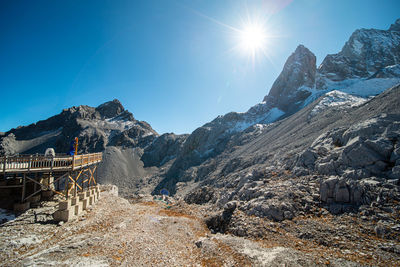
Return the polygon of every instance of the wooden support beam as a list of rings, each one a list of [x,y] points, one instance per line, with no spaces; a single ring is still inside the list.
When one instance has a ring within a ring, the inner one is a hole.
[[[26,174],[24,174],[23,179],[22,194],[21,199],[21,203],[24,202],[25,198],[26,190]]]
[[[69,191],[68,189],[69,185],[69,179],[66,179],[65,183],[65,187],[66,193],[65,195],[68,200],[69,193],[68,195]],[[70,176],[70,172],[67,173],[68,177]]]
[[[4,186],[0,186],[0,189],[7,188],[19,188],[24,186],[22,185],[6,185]]]
[[[26,197],[26,199],[28,199],[32,196],[42,191],[42,189],[37,190],[36,192],[34,191],[33,193]]]
[[[42,184],[39,182],[35,180],[37,179],[33,179],[25,175],[24,175],[27,179],[35,183],[36,184],[40,185],[41,187],[42,188],[43,188],[43,184]]]

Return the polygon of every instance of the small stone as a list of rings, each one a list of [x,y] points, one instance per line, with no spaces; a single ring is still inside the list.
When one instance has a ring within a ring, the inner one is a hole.
[[[374,229],[375,234],[379,237],[383,238],[383,237],[385,233],[385,228],[381,225],[377,225]]]
[[[203,243],[202,240],[199,240],[195,242],[195,245],[199,248],[201,248]]]

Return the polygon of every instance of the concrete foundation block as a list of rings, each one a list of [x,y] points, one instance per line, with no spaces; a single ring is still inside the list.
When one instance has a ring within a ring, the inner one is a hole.
[[[85,192],[82,192],[78,194],[79,199],[81,202],[81,200],[86,198],[86,196]]]
[[[66,210],[71,208],[71,199],[67,199],[69,200],[61,201],[59,203],[59,210]]]
[[[86,198],[83,199],[79,201],[82,203],[82,209],[85,210],[89,207],[88,204],[88,199]]]
[[[87,199],[89,199],[89,205],[94,205],[94,200],[93,196],[91,196]]]
[[[98,199],[100,199],[100,195],[101,195],[100,191],[98,191],[97,194],[96,194]]]
[[[24,203],[14,203],[14,204],[13,208],[14,212],[23,212],[29,209],[30,207],[30,202],[26,202]]]
[[[86,197],[90,197],[90,190],[89,190],[84,193],[86,193]]]
[[[77,202],[79,203],[75,203],[77,204],[73,206],[75,213],[73,213],[77,216],[82,212],[83,208],[83,204],[81,202]]]
[[[91,189],[90,192],[91,190],[91,195],[94,195],[95,193],[95,189]]]
[[[79,198],[77,197],[72,197],[71,200],[71,206],[72,206],[76,205],[79,201]]]
[[[54,220],[57,221],[62,221],[66,222],[71,220],[75,218],[75,210],[74,208],[70,208],[70,209],[63,210],[59,210],[54,213],[53,216]]]

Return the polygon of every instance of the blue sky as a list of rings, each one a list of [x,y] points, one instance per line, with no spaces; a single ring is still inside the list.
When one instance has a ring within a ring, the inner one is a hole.
[[[303,44],[316,54],[318,65],[328,53],[337,53],[354,30],[360,28],[386,29],[399,17],[400,1],[376,0],[322,0],[206,1],[194,0],[124,1],[120,0],[104,1],[60,1],[36,1],[0,0],[0,84],[1,95],[0,116],[0,131],[5,131],[20,125],[26,125],[59,113],[65,108],[80,105],[96,106],[104,102],[117,98],[139,120],[146,120],[158,132],[188,133],[219,115],[232,111],[243,112],[263,99],[281,70],[287,58],[299,44]],[[267,56],[258,53],[254,62],[245,52],[234,49],[238,44],[236,29],[243,29],[243,20],[262,19],[273,38],[269,39],[265,49]]]

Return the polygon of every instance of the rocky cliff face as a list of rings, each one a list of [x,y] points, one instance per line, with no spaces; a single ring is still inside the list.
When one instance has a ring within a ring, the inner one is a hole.
[[[135,146],[144,147],[159,135],[145,122],[137,121],[129,111],[125,110],[118,100],[115,100],[104,103],[96,108],[82,105],[77,107],[72,107],[64,110],[59,114],[48,119],[23,127],[12,129],[4,134],[1,141],[1,152],[8,154],[37,153],[44,153],[45,149],[49,147],[54,147],[57,153],[68,153],[70,144],[74,137],[79,137],[79,153],[103,151],[107,145],[115,145],[132,147]]]
[[[351,36],[339,53],[327,56],[319,67],[318,72],[323,76],[333,81],[342,81],[346,79],[363,78],[367,78],[375,73],[388,66],[395,65],[400,63],[400,44],[399,19],[388,30],[366,29],[356,30]]]
[[[291,56],[287,60],[281,73],[275,81],[270,90],[269,94],[263,99],[273,107],[276,107],[286,112],[292,113],[299,109],[299,104],[304,102],[303,101],[312,94],[307,89],[314,87],[316,76],[316,57],[311,51],[302,45],[299,45]]]

